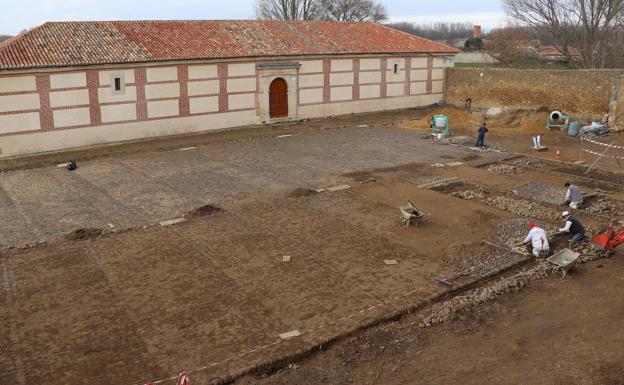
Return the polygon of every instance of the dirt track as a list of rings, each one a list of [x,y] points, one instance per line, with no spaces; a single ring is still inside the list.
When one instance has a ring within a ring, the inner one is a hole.
[[[33,241],[46,234],[54,235],[46,245],[33,248],[3,250],[0,260],[0,383],[91,384],[138,384],[169,377],[181,369],[192,369],[193,384],[205,384],[259,364],[290,357],[373,321],[428,303],[450,289],[432,282],[434,277],[448,276],[493,251],[480,245],[482,239],[506,242],[497,231],[502,223],[526,214],[490,206],[487,198],[519,199],[509,192],[533,179],[561,187],[566,178],[538,169],[503,175],[477,166],[491,155],[475,154],[455,146],[434,145],[418,132],[388,128],[347,128],[282,138],[266,138],[201,146],[195,151],[150,152],[89,160],[76,175],[52,167],[4,173],[2,181],[12,180],[14,201],[22,202],[15,218],[5,214],[7,229],[24,233],[4,232],[5,239]],[[531,350],[545,337],[526,326],[505,332],[505,324],[532,322],[530,315],[548,308],[548,317],[563,325],[573,321],[564,294],[569,290],[587,301],[586,316],[603,305],[620,308],[623,289],[617,280],[618,256],[593,273],[597,264],[585,265],[562,284],[554,279],[544,281],[544,291],[531,290],[529,303],[508,301],[466,316],[469,332],[492,324],[491,339],[470,332],[458,340],[452,325],[425,332],[417,331],[406,317],[397,332],[392,325],[370,330],[371,341],[360,335],[336,345],[337,353],[321,354],[298,370],[263,379],[264,383],[395,383],[423,378],[430,382],[477,382],[497,366],[508,365],[486,378],[491,383],[524,378],[511,369],[515,362],[532,363],[500,340],[525,334],[523,355],[554,355],[553,350]],[[89,230],[73,241],[60,234],[81,222],[81,227],[104,227],[113,219],[118,227],[126,214],[138,228],[89,238]],[[141,227],[148,222],[176,217],[209,202],[224,210],[169,227]],[[577,333],[574,341],[590,351],[598,337],[613,358],[622,351],[620,338],[607,339],[593,329],[586,335]],[[406,228],[399,222],[398,207],[410,200],[427,214],[422,226]],[[488,358],[503,352],[499,361],[474,362],[455,372],[447,368],[478,346]],[[452,177],[461,181],[455,188],[421,189],[417,186],[431,180]],[[345,191],[301,194],[302,189],[329,186],[346,182],[353,187]],[[553,342],[570,338],[572,329],[546,329]],[[481,198],[461,199],[451,193],[476,188],[485,191]],[[578,215],[587,225],[598,226],[604,219],[583,210]],[[300,339],[281,341],[277,334],[297,329],[305,333]],[[58,197],[72,187],[72,201],[42,201],[40,197]],[[615,325],[620,313],[601,314],[602,326]],[[459,288],[481,278],[476,273],[452,282]],[[557,212],[563,207],[532,200],[539,210]],[[582,291],[586,288],[613,292],[609,300]],[[610,374],[612,362],[606,354],[595,363]],[[440,359],[419,361],[418,351],[424,349]],[[431,167],[431,163],[466,162],[460,166]],[[398,362],[426,362],[428,367],[394,364]],[[456,355],[443,355],[458,343],[463,344]],[[68,183],[66,178],[88,179],[91,183]],[[623,199],[621,191],[608,195],[615,202]],[[500,257],[496,267],[516,261]],[[616,281],[607,286],[597,283],[598,278]],[[519,316],[503,321],[515,307]],[[384,265],[386,259],[398,259],[399,265]],[[369,362],[380,362],[379,371],[372,371]],[[406,337],[394,345],[385,338]],[[465,376],[469,367],[477,368],[473,377]],[[546,224],[557,225],[559,219],[545,218]],[[283,255],[292,255],[292,263],[281,262]],[[72,218],[61,227],[56,223],[63,218]],[[239,381],[243,383],[261,381],[251,377]],[[549,377],[556,383],[568,377]],[[149,164],[155,172],[143,171]]]

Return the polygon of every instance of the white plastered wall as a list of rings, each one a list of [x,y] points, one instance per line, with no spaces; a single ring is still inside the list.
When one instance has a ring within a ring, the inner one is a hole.
[[[104,144],[155,137],[159,137],[214,130],[232,127],[251,125],[259,122],[254,110],[210,115],[195,116],[180,118],[106,125],[102,126],[49,131],[31,133],[27,135],[14,135],[0,137],[0,143],[1,157],[7,157],[61,150],[98,144]]]

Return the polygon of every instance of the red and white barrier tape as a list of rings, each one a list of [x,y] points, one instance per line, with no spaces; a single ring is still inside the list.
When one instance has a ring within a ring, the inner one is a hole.
[[[178,375],[167,378],[151,381],[141,385],[154,385],[169,381],[176,380],[176,385],[189,385],[188,375],[192,373],[203,371],[208,369],[233,360],[242,358],[250,354],[258,352],[272,347],[282,343],[283,342],[294,340],[303,335],[310,334],[324,328],[352,318],[356,316],[379,308],[390,303],[395,302],[417,292],[417,289],[408,291],[390,298],[384,301],[348,315],[303,331],[299,336],[283,339],[258,347],[230,357],[226,359],[219,360],[193,370],[183,371]],[[184,375],[186,382],[181,383],[180,378]]]
[[[608,147],[618,149],[624,149],[624,146],[614,145],[609,144],[593,140],[586,137],[582,137],[580,138],[582,141],[586,141],[588,142],[606,147]]]
[[[603,157],[612,158],[620,160],[624,160],[624,156],[619,156],[607,155],[599,153],[586,149],[582,149],[582,151],[595,155]]]

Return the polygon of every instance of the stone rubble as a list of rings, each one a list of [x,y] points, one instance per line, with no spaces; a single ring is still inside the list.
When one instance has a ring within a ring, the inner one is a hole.
[[[543,167],[543,163],[539,160],[530,158],[523,158],[515,160],[511,163],[513,164],[520,167],[526,167],[531,168],[538,169]]]
[[[605,197],[601,197],[593,201],[587,206],[582,208],[587,211],[596,214],[615,217],[623,216],[624,213],[616,203],[609,199]]]
[[[491,197],[484,200],[487,205],[498,208],[499,209],[508,211],[517,215],[545,220],[556,221],[560,220],[560,212],[530,201],[502,196],[495,197]]]
[[[517,167],[508,165],[506,164],[496,164],[488,167],[487,171],[500,174],[513,175],[519,174],[523,171]]]
[[[546,264],[542,263],[537,266],[525,271],[520,272],[510,277],[501,279],[490,286],[478,288],[470,291],[466,295],[458,296],[445,302],[437,309],[428,314],[419,325],[420,329],[444,323],[453,315],[484,303],[506,293],[516,292],[527,286],[530,282],[542,279],[548,276],[551,270]]]
[[[477,189],[473,190],[459,191],[451,193],[452,196],[467,200],[478,199],[485,199],[487,193],[488,194],[489,192],[490,191],[482,187],[478,187]]]
[[[500,243],[509,246],[507,247],[512,247],[523,241],[527,235],[530,229],[529,224],[534,223],[543,228],[549,235],[558,231],[558,227],[542,221],[529,218],[516,218],[510,220],[504,221],[497,224],[496,229],[497,234]]]
[[[525,271],[519,272],[510,277],[502,278],[490,286],[478,288],[470,291],[464,295],[455,297],[441,304],[441,306],[427,315],[418,326],[424,328],[442,324],[452,318],[455,314],[463,312],[491,300],[506,293],[516,292],[529,285],[530,282],[543,279],[553,274],[553,267],[547,261],[539,261],[538,265]],[[614,252],[596,250],[590,243],[585,243],[571,248],[580,253],[579,264],[604,258],[609,258]]]
[[[525,258],[521,255],[513,252],[501,250],[494,250],[490,252],[471,257],[459,256],[448,256],[441,258],[444,262],[462,272],[468,272],[481,278],[489,276],[495,273],[515,264]]]
[[[532,182],[517,188],[516,187],[515,192],[518,196],[552,204],[559,205],[563,204],[565,200],[565,190],[564,186],[556,186],[541,182]]]

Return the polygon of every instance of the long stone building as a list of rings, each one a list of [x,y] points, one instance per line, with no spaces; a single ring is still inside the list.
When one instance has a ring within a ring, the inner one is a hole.
[[[303,21],[121,21],[117,22],[53,22],[47,23],[0,44],[0,157],[37,153],[90,145],[300,119],[429,105],[443,100],[445,68],[452,65],[455,49],[372,23]]]

